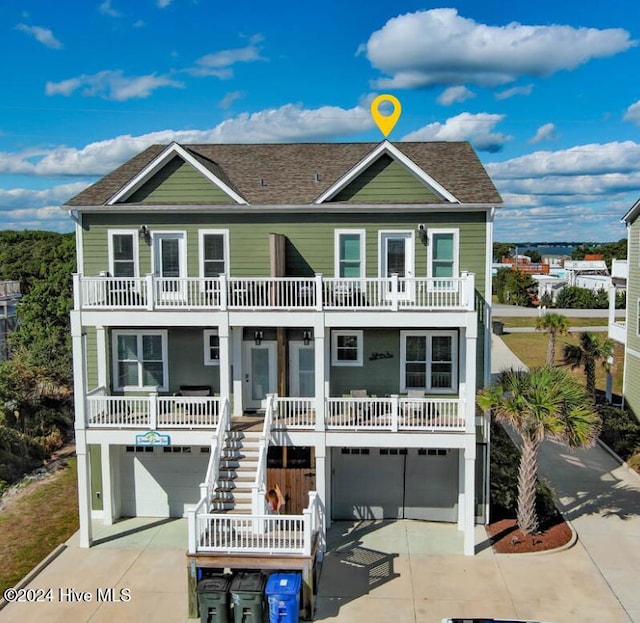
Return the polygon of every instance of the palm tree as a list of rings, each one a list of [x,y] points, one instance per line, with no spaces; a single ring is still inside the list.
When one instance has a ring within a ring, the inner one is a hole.
[[[608,338],[601,338],[595,334],[586,332],[581,332],[579,338],[579,345],[566,344],[564,347],[564,363],[571,366],[571,370],[581,366],[583,366],[587,391],[595,401],[595,381],[596,365],[599,360],[607,370],[609,366],[609,359],[613,354],[614,344],[612,340]]]
[[[477,397],[480,408],[492,410],[498,422],[509,424],[522,439],[521,457],[518,475],[518,497],[517,520],[523,534],[534,534],[539,526],[535,503],[537,478],[537,458],[540,445],[545,438],[572,447],[588,447],[594,444],[600,430],[600,419],[591,400],[580,383],[564,369],[547,366],[529,371],[509,369],[501,372],[496,382],[489,388],[482,390]]]
[[[560,314],[554,313],[548,313],[538,318],[536,324],[536,330],[545,331],[548,335],[548,344],[546,365],[554,365],[555,361],[556,335],[566,335],[569,327],[569,322],[568,318]]]

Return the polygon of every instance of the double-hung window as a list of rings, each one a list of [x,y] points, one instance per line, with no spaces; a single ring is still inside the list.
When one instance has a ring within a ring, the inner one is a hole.
[[[363,366],[363,330],[332,330],[332,365],[337,366]]]
[[[365,277],[365,230],[353,229],[339,229],[335,231],[335,276],[339,278],[360,278]]]
[[[138,249],[138,233],[134,230],[110,230],[108,236],[109,268],[110,274],[114,277],[122,277],[120,278],[135,277],[138,275],[137,265]]]
[[[216,329],[212,329],[210,330],[204,330],[203,334],[204,342],[204,365],[208,366],[219,365],[220,359],[220,346],[218,330]]]
[[[128,330],[113,332],[113,360],[114,390],[139,389],[166,391],[168,387],[167,368],[167,331],[143,331]]]
[[[402,391],[416,389],[436,393],[454,392],[457,388],[457,333],[453,331],[434,331],[430,332],[414,331],[401,332],[401,385]]]
[[[428,232],[428,277],[437,278],[458,277],[458,273],[459,267],[458,262],[459,248],[458,241],[459,235],[457,229],[430,229]],[[450,282],[440,282],[446,284],[450,284]]]
[[[228,230],[200,230],[200,266],[201,277],[210,278],[217,277],[222,274],[228,274],[229,270],[228,245]]]

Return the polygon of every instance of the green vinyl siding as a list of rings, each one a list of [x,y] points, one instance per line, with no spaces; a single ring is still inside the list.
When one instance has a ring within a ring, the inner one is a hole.
[[[88,446],[89,453],[90,469],[91,497],[91,509],[97,511],[103,511],[103,495],[101,455],[101,446],[99,445],[92,444]]]
[[[169,386],[170,392],[177,392],[181,385],[209,385],[214,393],[219,393],[220,389],[219,374],[219,366],[204,366],[204,338],[203,334],[204,328],[170,328],[168,337],[169,377]]]
[[[367,168],[336,195],[331,201],[348,201],[360,203],[371,203],[392,201],[403,202],[419,202],[432,203],[441,202],[440,198],[430,189],[423,184],[417,177],[385,153]]]
[[[425,277],[427,273],[427,248],[421,241],[417,231],[419,222],[427,228],[457,228],[459,232],[459,270],[476,273],[476,289],[483,294],[485,281],[486,229],[484,212],[447,212],[444,206],[442,212],[407,213],[393,213],[392,207],[387,214],[372,213],[342,214],[311,213],[307,214],[211,214],[201,213],[87,214],[83,215],[84,275],[96,275],[108,269],[107,230],[112,229],[137,229],[144,223],[151,231],[186,232],[187,270],[189,276],[199,276],[199,229],[229,229],[230,274],[237,277],[268,276],[270,263],[269,252],[269,233],[277,233],[286,236],[286,268],[288,276],[311,276],[317,272],[329,277],[334,277],[335,229],[364,229],[366,233],[365,259],[367,277],[377,277],[379,268],[378,247],[378,231],[411,231],[415,235],[415,277]],[[143,276],[151,271],[151,246],[143,240],[139,240],[139,274]]]
[[[127,199],[126,203],[218,203],[227,204],[231,202],[230,196],[216,186],[192,166],[176,156],[138,189]]]
[[[86,335],[85,339],[86,351],[86,367],[87,389],[89,391],[97,387],[98,383],[97,348],[96,331],[95,327],[89,326],[85,327]]]

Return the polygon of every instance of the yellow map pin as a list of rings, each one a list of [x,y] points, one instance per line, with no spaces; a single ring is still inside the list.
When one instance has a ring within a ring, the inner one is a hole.
[[[381,94],[374,99],[371,104],[371,114],[376,124],[385,137],[390,133],[396,124],[401,114],[401,105],[398,99],[392,95],[388,94]],[[389,115],[384,115],[379,112],[379,105],[384,102],[389,102],[394,106],[392,113]]]

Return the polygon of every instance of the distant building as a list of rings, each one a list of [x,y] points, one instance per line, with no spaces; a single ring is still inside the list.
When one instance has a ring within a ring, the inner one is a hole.
[[[17,325],[16,306],[21,297],[20,284],[18,281],[0,281],[0,360],[5,360],[9,358],[9,353],[8,336],[15,331]]]

